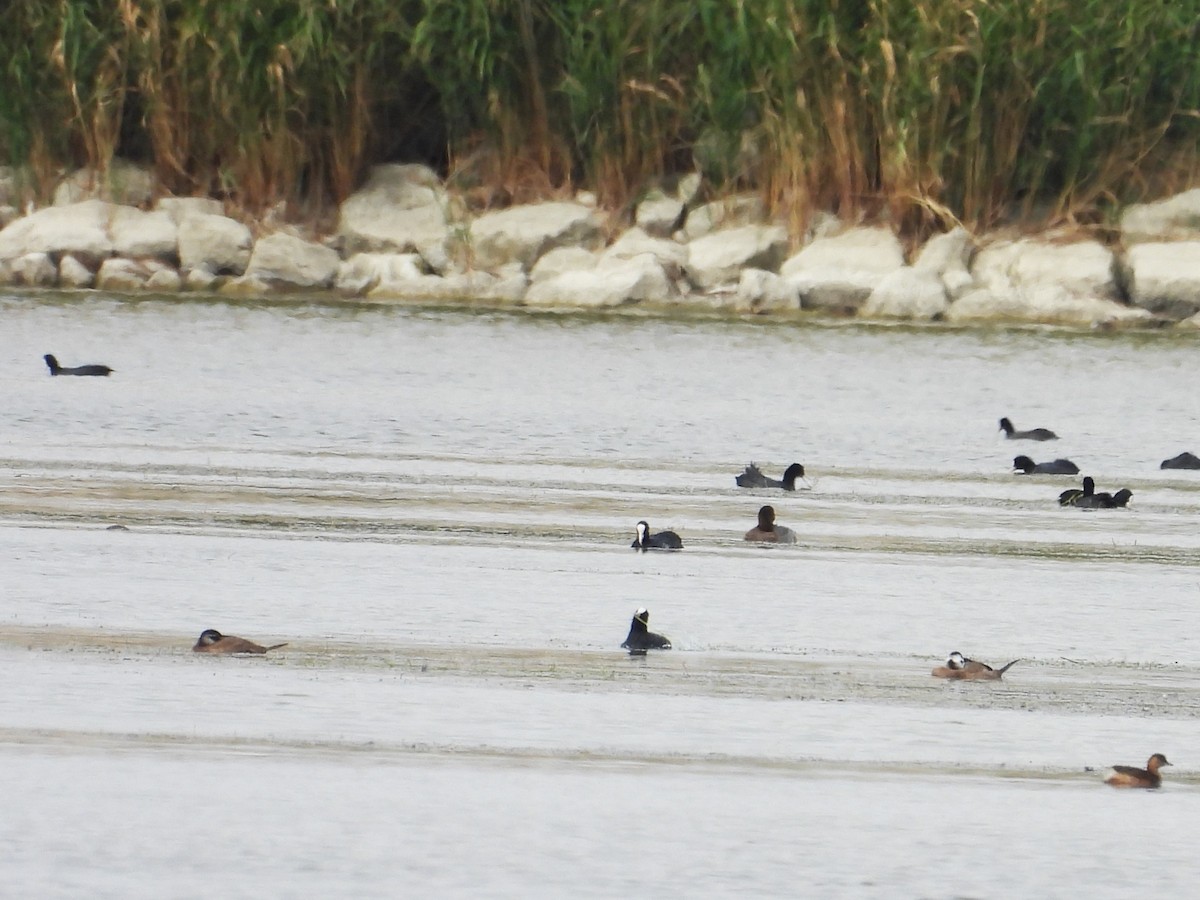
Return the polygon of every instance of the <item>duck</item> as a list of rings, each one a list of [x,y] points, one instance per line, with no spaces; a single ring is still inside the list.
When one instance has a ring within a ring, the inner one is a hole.
[[[625,640],[620,646],[629,651],[630,655],[646,655],[648,649],[671,649],[672,645],[669,639],[662,635],[649,631],[648,626],[649,613],[647,609],[643,607],[637,609],[631,621],[629,632]]]
[[[1033,440],[1038,441],[1055,440],[1059,437],[1051,430],[1043,428],[1037,428],[1029,430],[1016,430],[1009,419],[1006,417],[999,420],[1000,429],[1004,431],[1007,439],[1014,440]]]
[[[1160,767],[1172,765],[1162,753],[1155,753],[1149,759],[1145,769],[1121,765],[1112,766],[1113,771],[1104,781],[1111,786],[1123,788],[1138,788],[1155,789],[1161,786],[1162,778],[1159,772]]]
[[[1000,680],[1007,671],[1021,659],[1015,659],[997,670],[986,664],[963,656],[959,651],[953,651],[949,656],[945,665],[934,668],[931,673],[934,677],[963,680]]]
[[[1163,461],[1160,465],[1160,469],[1200,469],[1200,458],[1189,452],[1183,452],[1175,457]]]
[[[747,488],[780,488],[787,491],[796,491],[795,482],[797,478],[805,479],[805,471],[803,465],[794,463],[787,467],[783,474],[782,480],[775,480],[764,475],[753,461],[745,469],[743,473],[735,477],[735,481],[738,487]]]
[[[1078,466],[1068,459],[1059,458],[1050,462],[1036,463],[1028,456],[1021,455],[1014,458],[1013,463],[1014,474],[1062,474],[1071,475],[1080,473]]]
[[[1089,476],[1085,476],[1082,482],[1082,489],[1076,488],[1066,490],[1060,493],[1058,500],[1060,506],[1076,505],[1078,501],[1084,497],[1094,495],[1094,480]]]
[[[65,375],[84,376],[109,376],[114,370],[107,365],[90,364],[74,367],[64,367],[59,364],[55,356],[51,354],[47,354],[43,357],[49,369],[51,376]]]
[[[756,526],[748,531],[744,537],[745,541],[794,544],[797,540],[795,532],[785,526],[775,524],[775,511],[771,505],[763,505],[758,512],[758,522]]]
[[[642,551],[652,550],[675,550],[682,549],[683,545],[682,541],[678,534],[669,530],[651,534],[649,524],[643,519],[636,524],[636,536],[631,546]]]
[[[218,654],[245,654],[262,655],[269,651],[287,646],[286,642],[265,647],[261,645],[240,637],[221,634],[217,629],[206,629],[200,635],[196,643],[192,648],[194,652]]]

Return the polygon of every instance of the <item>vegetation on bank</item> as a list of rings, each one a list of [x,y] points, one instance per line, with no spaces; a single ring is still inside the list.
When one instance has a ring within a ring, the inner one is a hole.
[[[173,193],[225,196],[252,210],[284,199],[310,211],[345,198],[370,164],[392,160],[429,162],[467,187],[481,186],[498,198],[526,200],[571,188],[591,188],[610,206],[633,201],[652,179],[702,168],[718,186],[758,191],[799,223],[814,209],[889,216],[910,233],[953,219],[984,228],[1011,217],[1101,222],[1115,205],[1191,185],[1200,173],[1200,1],[1134,0],[254,0],[13,0],[0,6],[0,162],[27,165],[32,188],[44,197],[64,168],[105,167],[114,155],[149,163]]]

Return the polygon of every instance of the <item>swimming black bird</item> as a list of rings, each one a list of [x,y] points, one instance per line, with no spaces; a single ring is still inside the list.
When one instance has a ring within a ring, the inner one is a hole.
[[[675,550],[682,549],[683,545],[681,538],[673,531],[668,530],[654,534],[650,533],[649,524],[644,519],[636,524],[636,536],[631,546],[644,552],[648,550]]]
[[[736,485],[743,488],[779,488],[789,491],[794,491],[796,478],[805,478],[805,471],[803,465],[796,463],[791,464],[784,472],[782,480],[771,479],[763,474],[753,461],[745,469],[743,473],[735,477]]]
[[[1079,474],[1079,468],[1072,461],[1061,458],[1045,463],[1034,463],[1030,457],[1022,455],[1014,458],[1013,462],[1014,474]]]
[[[1000,429],[1004,431],[1007,439],[1016,440],[1029,440],[1042,441],[1058,439],[1058,437],[1054,432],[1044,428],[1037,428],[1025,431],[1016,430],[1009,419],[1006,417],[999,420]]]
[[[628,636],[620,646],[630,651],[630,655],[645,655],[648,649],[671,649],[671,642],[665,636],[648,631],[648,620],[649,616],[647,608],[639,608],[635,613],[632,619]]]
[[[1163,461],[1160,465],[1160,469],[1200,469],[1200,458],[1189,452],[1183,452],[1175,457]]]
[[[1106,492],[1095,493],[1094,479],[1088,476],[1083,479],[1083,489],[1070,489],[1060,493],[1058,502],[1062,506],[1074,506],[1082,508],[1111,508],[1126,507],[1133,494],[1129,489],[1122,489],[1113,494]]]
[[[49,368],[51,376],[63,375],[86,376],[107,376],[115,370],[105,365],[91,364],[75,367],[61,367],[55,356],[51,354],[45,354],[44,359]]]

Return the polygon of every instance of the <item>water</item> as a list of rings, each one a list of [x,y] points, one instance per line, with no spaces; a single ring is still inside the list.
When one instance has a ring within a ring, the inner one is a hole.
[[[1200,807],[1195,747],[1199,721],[1200,473],[1159,471],[1159,460],[1200,447],[1192,339],[1175,336],[803,326],[716,320],[511,314],[459,309],[49,298],[0,298],[0,387],[8,423],[0,470],[0,674],[0,783],[6,887],[15,896],[591,896],[1052,897],[1185,896],[1198,874],[1188,834]],[[1072,458],[1105,489],[1132,488],[1130,510],[1062,510],[1054,499],[1078,478],[1012,476],[1007,466],[1016,455]],[[1142,763],[1154,751],[1173,759],[1162,792],[1116,792],[1100,782],[1110,763]],[[945,683],[927,674],[953,648],[996,664],[1023,659],[997,684]],[[289,646],[263,659],[202,658],[189,648],[204,627]],[[645,605],[675,650],[632,660],[618,650],[634,608]],[[806,464],[809,491],[739,491],[732,476],[753,459],[775,478],[793,460]],[[768,501],[801,538],[797,547],[749,546],[739,539]],[[627,547],[639,517],[684,536],[682,554],[637,554]],[[118,369],[112,379],[48,378],[40,356],[53,351],[65,365],[102,361]],[[1063,435],[1047,444],[1004,441],[999,416]]]

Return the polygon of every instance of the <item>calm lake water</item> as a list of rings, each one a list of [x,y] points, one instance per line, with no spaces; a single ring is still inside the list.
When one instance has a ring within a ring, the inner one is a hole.
[[[1196,337],[904,328],[340,305],[0,295],[0,387],[6,418],[0,462],[0,794],[5,893],[27,897],[567,897],[1183,897],[1200,876],[1191,830],[1200,810],[1200,472],[1159,471],[1160,460],[1200,446]],[[1132,489],[1128,510],[1062,509],[1055,499],[1079,477],[1011,475],[1013,456],[1070,457],[1105,490]],[[1109,764],[1141,764],[1156,751],[1173,760],[1161,792],[1120,792],[1101,783]],[[261,659],[205,657],[189,649],[204,627],[288,646]],[[1000,683],[947,683],[928,674],[954,648],[995,665],[1021,658]],[[809,483],[799,492],[736,489],[733,477],[752,459],[775,478],[794,460],[805,464]],[[765,502],[800,536],[797,546],[749,546],[741,538]],[[631,659],[618,648],[639,605],[674,650]],[[640,555],[628,546],[639,518],[682,535],[684,552]],[[117,369],[112,378],[49,378],[43,353],[70,365],[99,361]],[[1046,443],[1004,440],[996,422],[1007,414],[1019,428],[1052,427],[1062,439]]]

